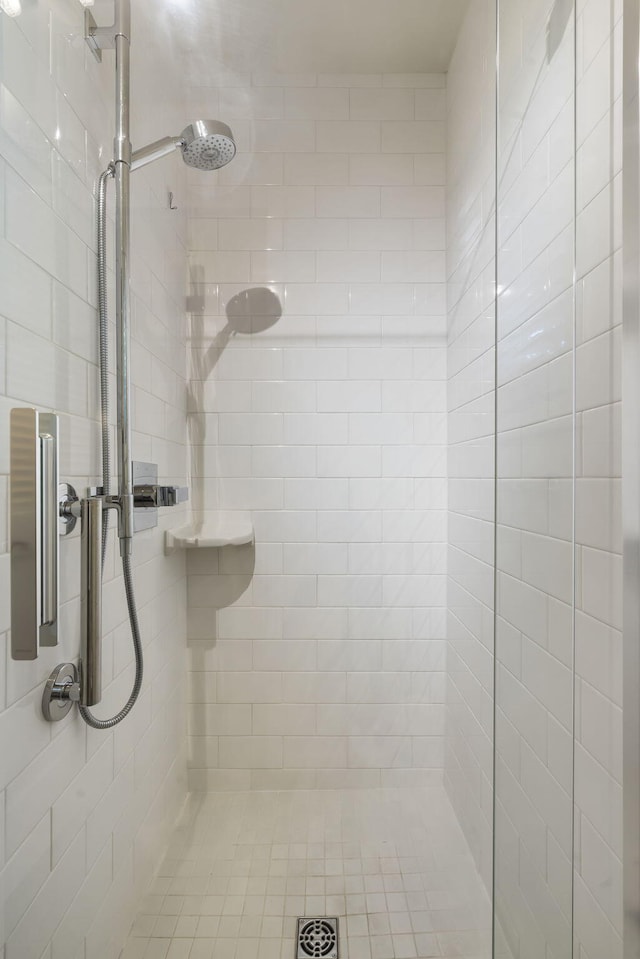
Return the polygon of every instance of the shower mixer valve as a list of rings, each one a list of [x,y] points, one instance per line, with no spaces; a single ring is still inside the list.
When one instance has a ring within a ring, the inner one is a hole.
[[[134,507],[139,508],[147,508],[172,507],[188,500],[188,487],[166,486],[141,484],[133,486],[134,503]]]
[[[140,484],[133,487],[133,504],[136,509],[144,508],[148,509],[164,507],[172,507],[188,501],[189,487],[165,486],[153,484]],[[93,497],[102,497],[105,507],[120,508],[119,496],[104,497],[103,487],[89,487],[88,496]]]

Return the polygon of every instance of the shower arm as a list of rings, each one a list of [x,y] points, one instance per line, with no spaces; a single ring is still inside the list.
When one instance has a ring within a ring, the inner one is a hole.
[[[164,137],[148,145],[133,152],[131,159],[130,170],[134,171],[167,155],[184,145],[185,141],[182,136],[176,136],[174,137]]]

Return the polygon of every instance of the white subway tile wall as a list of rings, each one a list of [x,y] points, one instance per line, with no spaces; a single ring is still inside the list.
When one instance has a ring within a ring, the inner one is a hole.
[[[98,67],[83,42],[82,8],[75,0],[38,0],[14,20],[0,15],[0,765],[0,883],[5,903],[0,928],[2,959],[115,959],[176,818],[188,782],[194,790],[324,789],[433,787],[443,782],[485,883],[491,880],[494,545],[495,3],[472,0],[446,83],[444,75],[212,76],[182,104],[173,49],[159,17],[134,4],[134,37],[145,37],[144,56],[134,57],[134,137],[138,144],[182,128],[187,115],[219,115],[233,126],[239,152],[234,162],[214,176],[185,171],[177,156],[135,175],[133,197],[133,376],[135,457],[158,462],[161,479],[181,483],[189,479],[195,511],[251,510],[257,545],[198,553],[163,556],[163,529],[182,522],[175,512],[135,540],[135,574],[147,662],[144,693],[128,721],[110,733],[89,731],[76,715],[54,728],[39,716],[42,685],[56,662],[77,658],[79,646],[79,544],[77,534],[62,543],[62,642],[30,664],[11,661],[7,498],[9,409],[20,404],[55,410],[61,415],[63,477],[81,490],[99,480],[94,198],[96,177],[111,155],[113,74],[111,54]],[[621,3],[583,0],[577,5],[577,157],[574,165],[572,23],[546,63],[546,2],[502,6],[499,313],[498,744],[497,948],[512,959],[569,953],[572,867],[576,950],[586,959],[621,956],[621,884],[620,125]],[[113,533],[105,572],[105,716],[122,706],[132,685],[133,661]],[[185,954],[163,905],[153,927],[136,930],[147,956]],[[464,917],[448,891],[432,908],[451,912],[451,951],[462,948]],[[377,955],[446,946],[397,931]],[[577,187],[577,297],[572,303],[574,183]],[[487,903],[472,919],[486,929]],[[183,322],[187,265],[190,313]]]
[[[495,3],[491,0],[471,0],[447,76],[447,208],[448,349],[448,575],[447,692],[445,785],[487,889],[492,881],[493,812],[494,494],[495,314],[494,291],[495,263],[495,56]]]
[[[147,663],[141,698],[126,722],[110,732],[88,730],[76,712],[54,727],[41,718],[40,703],[44,682],[56,663],[78,658],[80,622],[79,534],[62,542],[60,646],[42,651],[36,662],[13,662],[10,657],[10,567],[8,551],[9,410],[25,405],[58,411],[61,421],[61,477],[81,491],[100,481],[94,194],[97,177],[111,156],[113,133],[113,56],[107,53],[99,67],[83,41],[83,7],[75,0],[43,0],[23,4],[20,18],[0,17],[0,640],[2,646],[0,692],[0,812],[0,880],[4,903],[0,928],[0,952],[5,959],[118,959],[140,896],[150,880],[182,802],[185,789],[185,571],[182,557],[164,558],[161,528],[135,537],[134,572]],[[134,456],[158,462],[162,481],[186,482],[185,325],[186,203],[184,170],[178,158],[136,175],[133,184],[133,346]],[[134,3],[134,137],[138,144],[180,128],[185,114],[170,68],[173,53],[156,17]],[[105,570],[104,702],[94,712],[107,717],[124,705],[133,681],[133,658],[113,533]],[[167,188],[174,191],[182,209],[168,211]],[[113,260],[108,281],[113,305]]]
[[[193,788],[283,788],[426,785],[442,780],[445,683],[446,449],[445,76],[369,76],[365,88],[352,77],[304,77],[246,78],[240,84],[197,89],[199,99],[220,98],[225,118],[239,134],[239,154],[214,184],[190,172],[191,380],[192,481],[200,510],[251,510],[256,532],[256,547],[228,548],[213,557],[189,556],[190,783]]]
[[[573,785],[572,750],[574,724],[572,658],[573,636],[573,537],[572,514],[574,465],[573,356],[574,210],[574,24],[572,4],[553,38],[546,31],[547,6],[542,2],[500,13],[499,38],[497,421],[497,544],[495,846],[497,940],[504,955],[572,954],[571,897]],[[514,36],[520,36],[531,56],[521,59],[512,47]]]

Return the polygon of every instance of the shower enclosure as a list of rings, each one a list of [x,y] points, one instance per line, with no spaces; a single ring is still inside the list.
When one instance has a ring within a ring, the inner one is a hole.
[[[599,256],[581,271],[577,258],[577,195],[584,205],[595,195],[577,160],[576,119],[579,90],[575,49],[577,22],[572,4],[556,4],[549,16],[543,4],[527,4],[527,17],[514,24],[514,10],[500,10],[498,62],[497,383],[497,482],[495,754],[495,926],[497,955],[572,955],[574,935],[579,949],[580,931],[573,928],[574,810],[578,829],[580,816],[574,778],[580,743],[574,695],[597,696],[599,691],[581,685],[576,646],[584,586],[587,601],[595,599],[594,583],[587,584],[588,568],[580,562],[584,537],[595,513],[611,517],[613,505],[606,481],[591,479],[592,468],[587,464],[585,483],[580,432],[584,413],[601,400],[588,394],[595,384],[580,374],[582,344],[614,324],[605,304],[597,329],[585,329],[580,314],[582,277],[599,263]],[[616,550],[614,524],[604,522],[604,541],[589,545]],[[508,41],[515,29],[522,29],[524,55],[519,58]],[[587,120],[585,134],[602,118],[597,114]],[[595,192],[608,186],[599,170]],[[579,515],[584,501],[588,516]],[[595,348],[602,357],[603,342]]]
[[[0,639],[6,648],[0,687],[0,941],[3,959],[429,959],[638,959],[640,899],[640,610],[639,405],[640,165],[638,0],[453,0],[283,2],[162,0],[129,2],[107,0],[0,0]],[[58,440],[59,476],[84,498],[83,526],[59,541],[59,617],[32,658],[11,659],[11,609],[21,544],[6,503],[27,498],[8,461],[10,412]],[[41,716],[42,691],[52,668],[65,659],[69,686],[92,633],[82,609],[81,566],[91,555],[94,580],[104,566],[102,702],[89,729],[73,709],[53,726]],[[132,652],[114,528],[99,551],[99,504],[110,495],[101,453],[115,437],[119,454],[120,533],[138,598],[139,650]],[[137,485],[138,497],[189,486],[190,498],[134,534],[126,505],[134,494],[133,459],[158,473]],[[117,217],[104,200],[114,172],[119,183]],[[116,30],[119,61],[114,109],[114,56],[104,44]],[[99,402],[117,382],[119,414]],[[125,104],[130,40],[131,116]]]
[[[494,890],[496,955],[622,955],[622,522],[621,484],[622,312],[622,7],[557,2],[550,11],[545,3],[498,4],[496,482],[496,564]],[[627,939],[624,955],[636,954]]]

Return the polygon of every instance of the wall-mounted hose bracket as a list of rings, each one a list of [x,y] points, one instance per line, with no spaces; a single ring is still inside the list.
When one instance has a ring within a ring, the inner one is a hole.
[[[85,33],[85,39],[93,55],[98,62],[102,62],[102,50],[107,49],[113,49],[115,46],[115,28],[112,26],[107,28],[98,26],[90,10],[85,9],[84,19]]]

